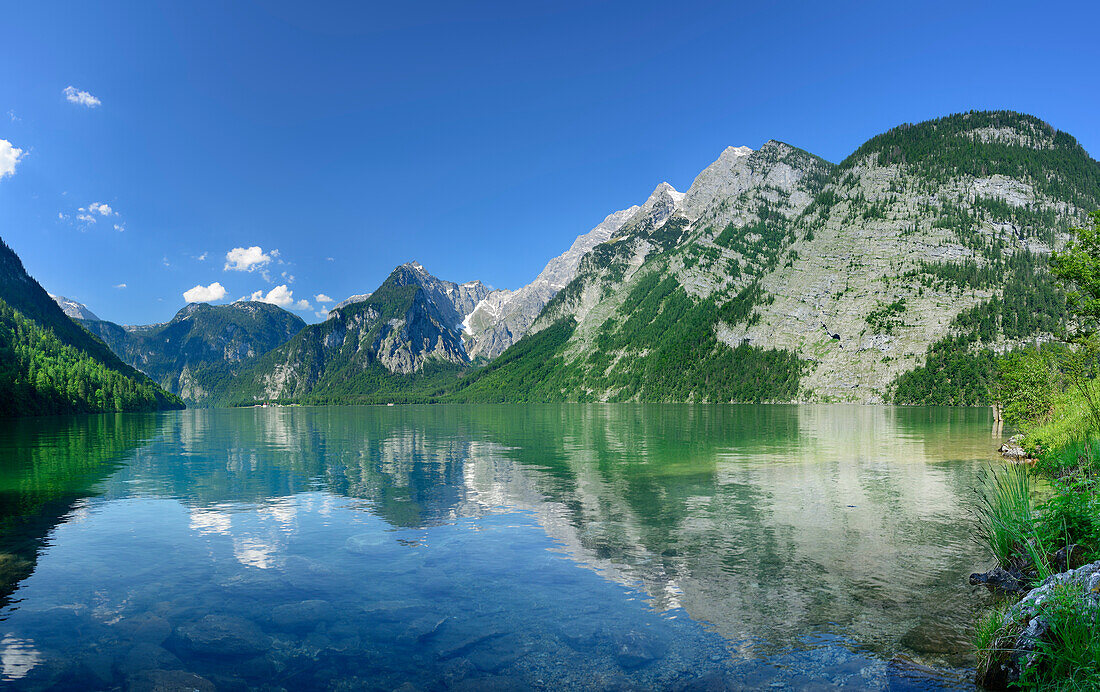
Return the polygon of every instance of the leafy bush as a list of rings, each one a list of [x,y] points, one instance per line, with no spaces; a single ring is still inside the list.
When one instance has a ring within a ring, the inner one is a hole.
[[[1039,423],[1049,419],[1054,409],[1054,401],[1059,375],[1050,354],[1034,348],[1028,348],[1010,352],[997,361],[998,377],[996,387],[997,398],[1001,402],[1004,418],[1008,424],[1018,428]]]

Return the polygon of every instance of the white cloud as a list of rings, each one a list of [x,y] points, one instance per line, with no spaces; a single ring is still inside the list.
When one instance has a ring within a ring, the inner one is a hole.
[[[322,319],[326,319],[329,315],[328,311],[322,309],[314,312],[315,316]]]
[[[88,207],[87,211],[94,214],[97,213],[102,216],[112,216],[110,215],[118,216],[118,213],[111,208],[108,204],[104,203],[93,202]]]
[[[96,218],[86,213],[78,214],[77,219],[83,222],[88,223],[96,223]]]
[[[22,119],[15,114],[13,110],[9,110],[8,113],[9,119],[10,117],[11,122],[18,122]]]
[[[204,261],[207,259],[208,253],[204,252],[196,258],[199,261]]]
[[[0,138],[0,179],[6,176],[14,174],[16,165],[24,154],[24,150],[13,146],[11,142]]]
[[[183,294],[184,299],[189,303],[200,302],[209,302],[223,299],[226,294],[226,290],[219,282],[215,282],[207,286],[197,285]]]
[[[58,219],[61,220],[65,220],[69,217],[62,212],[58,212]]]
[[[309,310],[313,308],[308,301],[303,299],[295,302],[293,298],[293,291],[288,289],[287,285],[283,284],[273,288],[265,295],[262,290],[258,290],[252,293],[247,300],[267,303],[286,308],[290,308],[298,310]]]
[[[114,229],[117,231],[121,232],[125,230],[124,225],[120,224],[114,224]]]
[[[334,302],[332,298],[322,293],[320,293],[315,296],[315,300],[319,303]]]
[[[90,93],[86,91],[79,90],[72,86],[68,86],[63,91],[68,101],[75,104],[93,108],[101,105],[101,101]]]
[[[123,289],[127,288],[127,284],[125,283],[121,283],[113,286],[114,288],[119,289]]]
[[[278,257],[278,250],[273,250],[269,253],[265,254],[259,246],[253,246],[246,248],[235,248],[226,253],[226,262],[224,266],[224,270],[244,271],[251,272],[270,263],[273,257]]]

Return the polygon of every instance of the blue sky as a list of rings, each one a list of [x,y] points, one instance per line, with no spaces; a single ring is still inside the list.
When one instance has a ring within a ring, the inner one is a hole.
[[[184,291],[218,282],[228,301],[260,292],[316,322],[317,294],[339,299],[375,288],[395,265],[415,258],[441,278],[513,288],[532,280],[544,263],[610,212],[642,201],[662,179],[681,189],[728,144],[756,147],[774,137],[838,162],[868,137],[896,125],[969,109],[1010,108],[1037,115],[1075,136],[1095,157],[1100,151],[1100,10],[1095,3],[832,3],[641,2],[397,3],[271,1],[141,2],[22,2],[5,7],[5,39],[0,44],[0,141],[0,232],[46,289],[84,301],[103,318],[124,323],[164,322],[185,304]]]

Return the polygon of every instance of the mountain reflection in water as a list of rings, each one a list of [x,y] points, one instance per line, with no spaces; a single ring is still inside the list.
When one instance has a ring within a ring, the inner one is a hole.
[[[895,689],[966,688],[967,629],[981,597],[964,577],[984,564],[969,519],[977,470],[993,457],[986,410],[831,406],[533,405],[243,409],[9,422],[0,427],[0,549],[6,597],[0,656],[6,681],[25,688],[109,688],[124,684],[331,689],[335,684],[392,690],[407,681],[415,687],[683,687],[702,680],[713,688],[770,685]]]

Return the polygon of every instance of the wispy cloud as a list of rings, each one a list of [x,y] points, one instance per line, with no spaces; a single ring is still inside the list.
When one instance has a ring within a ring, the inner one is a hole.
[[[123,289],[127,288],[127,284],[125,283],[120,283],[113,286],[116,289]]]
[[[86,91],[76,89],[75,87],[70,85],[63,90],[64,95],[69,102],[90,108],[94,108],[101,105],[101,100]]]
[[[93,202],[88,206],[88,211],[94,214],[97,213],[102,216],[112,216],[110,215],[118,216],[118,213],[115,211],[106,203]]]
[[[101,217],[118,217],[119,213],[106,203],[94,202],[85,207],[80,207],[77,211],[77,220],[86,224],[94,224]],[[124,226],[120,223],[114,224],[115,230],[120,231],[124,230]],[[63,220],[68,217],[59,212],[59,219]]]
[[[219,282],[215,282],[207,286],[197,285],[190,289],[184,292],[183,297],[188,303],[201,302],[209,302],[223,299],[226,295],[226,290]]]
[[[0,139],[0,179],[6,176],[13,175],[16,169],[16,165],[24,155],[24,149],[16,148],[9,140]]]

